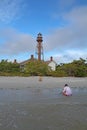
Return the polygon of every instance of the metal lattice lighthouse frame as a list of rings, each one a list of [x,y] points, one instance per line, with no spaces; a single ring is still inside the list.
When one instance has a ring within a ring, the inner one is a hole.
[[[37,53],[38,59],[39,61],[44,60],[43,48],[42,43],[43,42],[42,35],[43,34],[39,33],[36,40],[37,42],[36,51],[36,55]]]

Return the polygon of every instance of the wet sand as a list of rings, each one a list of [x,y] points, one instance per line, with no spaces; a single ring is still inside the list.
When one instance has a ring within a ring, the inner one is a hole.
[[[39,82],[39,77],[0,77],[0,130],[87,130],[87,78],[71,78],[73,77],[63,78],[43,77],[41,82],[40,80]],[[73,94],[71,97],[66,97],[61,94],[61,92],[65,83],[68,83],[71,88],[72,88]]]

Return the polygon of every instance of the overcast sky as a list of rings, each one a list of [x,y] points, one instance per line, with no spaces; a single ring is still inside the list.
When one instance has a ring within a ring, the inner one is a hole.
[[[37,35],[40,32],[42,34],[43,38],[44,60],[49,60],[52,55],[53,59],[58,63],[62,63],[71,62],[76,59],[82,58],[86,59],[87,57],[87,0],[0,0],[0,61],[3,59],[7,59],[12,62],[15,58],[19,62],[26,60],[30,58],[32,54],[35,56],[36,47],[37,43],[36,41]]]

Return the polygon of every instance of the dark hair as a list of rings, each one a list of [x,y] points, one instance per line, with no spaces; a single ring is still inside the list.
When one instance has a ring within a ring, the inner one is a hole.
[[[65,84],[65,86],[68,86],[68,84]]]

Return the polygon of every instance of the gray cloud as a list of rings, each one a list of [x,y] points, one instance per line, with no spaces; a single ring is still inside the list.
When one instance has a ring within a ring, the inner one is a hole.
[[[61,15],[62,20],[66,21],[67,24],[61,27],[62,28],[57,28],[51,31],[48,35],[44,36],[43,43],[44,49],[47,55],[47,53],[53,54],[54,59],[59,62],[67,62],[74,59],[81,57],[83,57],[87,58],[87,6],[82,6],[84,7],[76,7],[71,9],[70,12],[64,14],[58,14],[58,18]],[[30,52],[34,52],[35,50],[36,42],[36,38],[32,38],[32,36],[28,34],[24,34],[19,32],[17,32],[17,30],[10,29],[0,30],[1,41],[0,41],[2,45],[0,48],[0,54],[13,55],[17,55],[21,53]],[[16,0],[12,1],[14,3],[11,3],[11,0],[3,0],[0,4],[0,21],[7,22],[5,21],[10,22],[15,18],[18,16],[18,12],[20,11],[20,5],[22,4],[17,3],[17,1]],[[66,6],[66,2],[63,6],[65,7]],[[20,3],[23,0],[19,0]],[[71,4],[72,3],[69,3],[69,7]],[[7,12],[5,11],[8,10]],[[4,10],[4,12],[2,11]],[[3,8],[4,6],[4,9]]]
[[[34,51],[35,47],[35,42],[31,35],[27,34],[20,33],[15,30],[11,29],[4,29],[6,30],[1,30],[0,35],[1,35],[3,39],[5,39],[2,46],[0,48],[0,52],[1,54],[14,55],[15,53],[15,55],[26,52],[30,52]]]
[[[75,57],[75,58],[80,56],[84,56],[84,53],[87,58],[87,48],[86,50],[87,46],[87,6],[82,6],[84,7],[78,7],[73,9],[68,13],[62,15],[62,18],[68,22],[68,25],[65,26],[54,30],[49,33],[49,34],[46,38],[46,43],[45,47],[49,52],[55,50],[56,48],[56,53],[61,53],[63,54],[61,55],[66,55],[62,53],[64,53],[66,52],[67,58],[67,59],[71,57]],[[68,54],[67,50],[70,50],[74,52],[72,54]],[[76,50],[78,55],[77,56],[75,52],[73,51]],[[83,51],[81,52],[81,54],[79,50]]]

